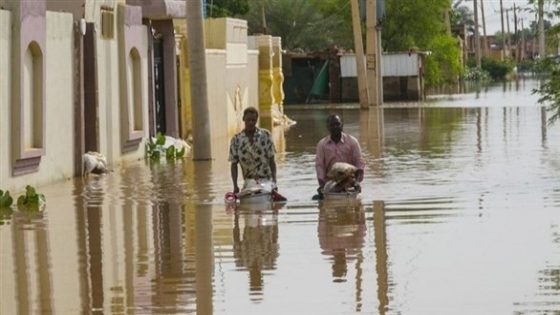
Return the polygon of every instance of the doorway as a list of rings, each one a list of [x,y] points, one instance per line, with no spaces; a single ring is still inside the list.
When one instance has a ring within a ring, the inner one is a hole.
[[[153,47],[154,61],[153,65],[154,69],[154,92],[156,133],[160,132],[165,135],[167,128],[166,123],[166,117],[165,88],[164,63],[163,54],[164,56],[164,42],[162,36],[155,36],[153,43]]]

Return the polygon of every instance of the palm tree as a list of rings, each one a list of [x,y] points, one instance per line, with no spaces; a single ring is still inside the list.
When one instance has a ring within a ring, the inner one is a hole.
[[[334,45],[345,47],[352,47],[351,26],[346,16],[350,17],[350,9],[346,1],[330,0],[255,0],[249,2],[249,12],[245,17],[248,21],[250,33],[264,33],[282,37],[282,41],[285,47],[290,50],[297,49],[309,50],[324,49]],[[329,10],[334,6],[338,10]]]
[[[461,6],[462,1],[457,1],[452,5],[451,20],[451,24],[454,26],[462,25],[466,25],[468,34],[474,34],[475,31],[474,14],[468,6],[463,5]]]

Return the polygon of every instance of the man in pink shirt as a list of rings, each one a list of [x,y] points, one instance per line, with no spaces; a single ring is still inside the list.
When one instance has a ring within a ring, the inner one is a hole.
[[[361,152],[360,146],[356,138],[343,132],[343,123],[338,115],[332,114],[327,119],[327,128],[330,134],[319,141],[317,145],[315,162],[317,178],[319,183],[318,198],[322,198],[322,190],[327,180],[326,177],[328,172],[335,162],[344,162],[353,165],[358,169],[356,173],[356,178],[359,183],[363,180],[365,164]]]

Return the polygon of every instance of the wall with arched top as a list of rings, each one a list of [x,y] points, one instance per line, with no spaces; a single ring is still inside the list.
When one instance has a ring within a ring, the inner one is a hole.
[[[24,189],[25,185],[37,186],[73,177],[74,130],[73,125],[73,57],[74,39],[72,14],[66,13],[44,12],[44,24],[39,28],[28,29],[21,21],[21,7],[9,10],[0,10],[0,189],[4,190],[8,189],[14,194]],[[37,16],[33,16],[34,21],[31,25],[39,25]],[[44,38],[39,34],[44,32]]]

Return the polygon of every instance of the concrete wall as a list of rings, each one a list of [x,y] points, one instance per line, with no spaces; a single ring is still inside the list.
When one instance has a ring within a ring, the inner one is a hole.
[[[242,117],[243,110],[250,106],[258,107],[258,50],[248,50],[247,43],[247,26],[246,21],[227,18],[206,20],[205,27],[207,55],[207,75],[208,95],[212,135],[212,151],[215,158],[228,158],[225,154],[221,154],[227,146],[232,135],[243,128]],[[188,72],[188,57],[186,52],[188,43],[185,39],[184,35],[180,35],[180,64],[181,74],[180,91],[182,108],[181,117],[182,137],[187,136],[191,127],[189,82],[191,78]],[[185,28],[181,21],[176,21],[175,27],[178,34],[185,34]]]
[[[124,39],[119,36],[118,25],[125,22],[118,19],[118,3],[123,1],[105,0],[99,1],[86,1],[85,14],[85,20],[96,24],[96,53],[98,87],[99,143],[99,151],[106,156],[109,164],[113,168],[125,163],[143,158],[144,152],[144,145],[139,145],[137,149],[123,152],[124,141],[121,136],[121,115],[120,111],[121,93],[128,93],[120,89],[120,72],[123,68],[119,66],[120,58],[119,43]],[[142,86],[142,102],[144,125],[143,134],[145,140],[148,135],[148,120],[147,103],[148,97],[147,54],[140,54],[141,58]],[[114,13],[114,38],[107,38],[101,34],[101,6],[112,8]],[[144,43],[147,48],[147,36]]]
[[[81,19],[84,15],[84,7],[83,5],[86,0],[74,0],[70,1],[66,0],[46,0],[47,4],[47,11],[67,12],[72,13],[75,19]]]
[[[115,36],[113,39],[106,39],[102,37],[99,25],[101,24],[101,5],[114,8],[115,22],[116,20],[116,9],[114,1],[105,0],[105,1],[86,1],[85,20],[96,24],[96,49],[95,56],[97,65],[98,93],[98,112],[99,152],[105,155],[109,164],[113,165],[119,155],[119,140],[120,130],[118,129],[119,115],[119,97],[118,88],[119,84],[118,59],[118,44],[116,38],[116,30],[114,30]]]
[[[12,177],[11,146],[11,114],[12,83],[10,77],[2,76],[0,80],[0,189],[9,189],[14,193],[22,190],[27,184],[36,186],[59,180],[70,178],[73,174],[73,138],[74,134],[73,121],[73,92],[72,88],[74,79],[72,65],[74,43],[73,38],[73,19],[71,14],[47,12],[46,19],[46,50],[44,56],[44,60],[46,67],[45,79],[46,83],[45,98],[46,103],[45,122],[45,152],[41,160],[38,171],[24,175]],[[12,40],[10,11],[0,11],[0,73],[5,74],[12,72],[11,54]]]
[[[0,10],[0,189],[4,190],[7,189],[8,178],[10,171],[10,160],[9,156],[10,138],[10,113],[9,108],[11,96],[11,87],[9,74],[12,73],[10,57],[11,55],[11,16],[10,11]]]
[[[221,151],[219,147],[215,147],[227,141],[228,133],[228,116],[229,116],[226,97],[227,97],[226,87],[227,83],[227,77],[223,72],[226,67],[226,52],[223,50],[207,50],[207,62],[208,102],[209,106],[210,128],[212,136],[212,152],[217,152]]]
[[[259,100],[259,94],[258,85],[259,81],[258,77],[259,65],[259,54],[258,50],[248,50],[248,68],[247,72],[248,78],[249,96],[248,105],[258,108]]]

